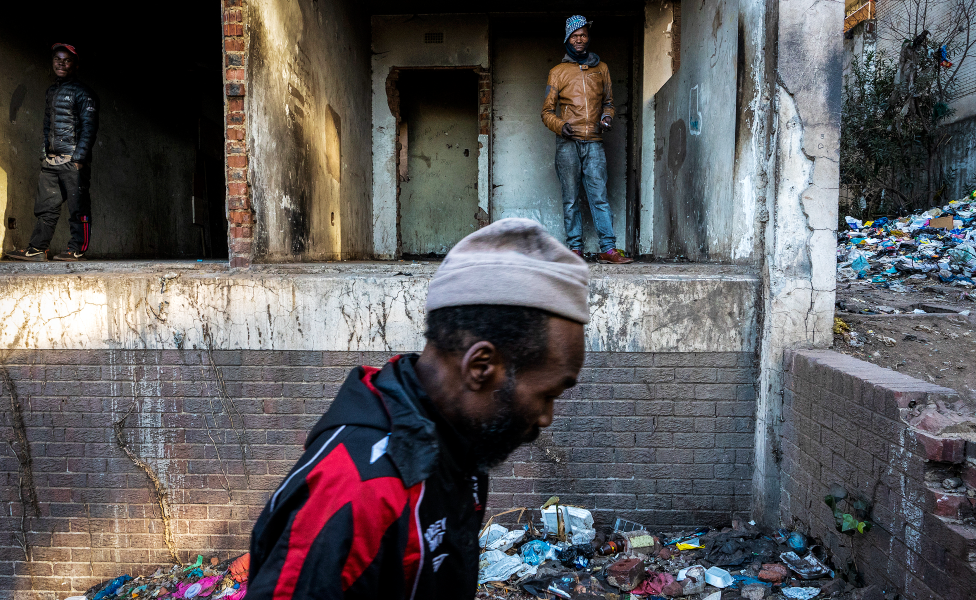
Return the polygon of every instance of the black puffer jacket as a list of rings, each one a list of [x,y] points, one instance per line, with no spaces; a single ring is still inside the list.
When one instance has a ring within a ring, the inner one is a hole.
[[[89,163],[98,125],[98,99],[94,92],[76,78],[59,79],[47,90],[44,123],[44,144],[45,154],[63,155],[70,154],[73,162]]]

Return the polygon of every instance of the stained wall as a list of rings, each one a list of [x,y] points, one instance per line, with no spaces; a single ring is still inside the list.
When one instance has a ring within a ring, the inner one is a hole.
[[[370,67],[369,18],[363,6],[354,2],[317,2],[313,0],[253,0],[246,4],[245,29],[248,56],[246,101],[250,188],[255,220],[254,262],[284,262],[367,258],[372,253],[369,79]]]

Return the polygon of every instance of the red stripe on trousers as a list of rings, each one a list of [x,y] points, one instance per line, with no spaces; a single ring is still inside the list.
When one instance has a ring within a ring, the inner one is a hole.
[[[411,506],[408,501],[419,495],[420,484],[406,490],[398,477],[383,477],[361,482],[358,470],[344,445],[340,444],[314,467],[305,479],[309,488],[309,498],[297,513],[290,530],[288,551],[273,595],[275,599],[289,600],[293,597],[303,565],[316,538],[327,523],[340,508],[351,503],[353,516],[353,538],[351,547],[342,572],[342,587],[345,591],[358,579],[375,558],[380,548],[383,534]]]

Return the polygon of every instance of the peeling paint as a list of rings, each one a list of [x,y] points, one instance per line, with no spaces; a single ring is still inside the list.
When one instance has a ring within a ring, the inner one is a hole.
[[[410,276],[404,276],[396,264],[374,264],[327,269],[272,267],[244,273],[182,271],[182,277],[171,279],[161,294],[158,273],[89,273],[70,275],[9,275],[0,280],[0,349],[164,349],[185,348],[359,351],[409,351],[422,349],[427,287],[437,265],[410,265]],[[590,298],[592,319],[587,329],[587,346],[594,351],[753,352],[756,346],[756,305],[758,277],[744,268],[667,265],[636,265],[627,269],[593,266]],[[162,439],[151,442],[159,446],[139,451],[142,456],[165,458]],[[154,396],[152,379],[142,379],[137,392],[141,399]],[[145,308],[169,302],[165,320]],[[156,466],[163,479],[168,476],[164,463]],[[157,423],[139,423],[151,430]]]

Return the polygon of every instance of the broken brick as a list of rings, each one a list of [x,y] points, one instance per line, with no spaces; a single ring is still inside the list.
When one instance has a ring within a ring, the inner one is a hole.
[[[616,586],[622,591],[630,591],[637,587],[643,580],[645,576],[645,571],[643,563],[640,559],[634,558],[627,558],[616,562],[607,569],[607,581],[612,585]]]
[[[916,430],[915,436],[921,447],[925,459],[929,461],[959,463],[963,461],[965,457],[965,441],[961,439],[945,438],[938,438]]]
[[[763,581],[769,582],[775,584],[779,584],[785,581],[789,576],[789,572],[784,565],[777,563],[767,563],[762,565],[762,568],[758,574],[758,578]]]

